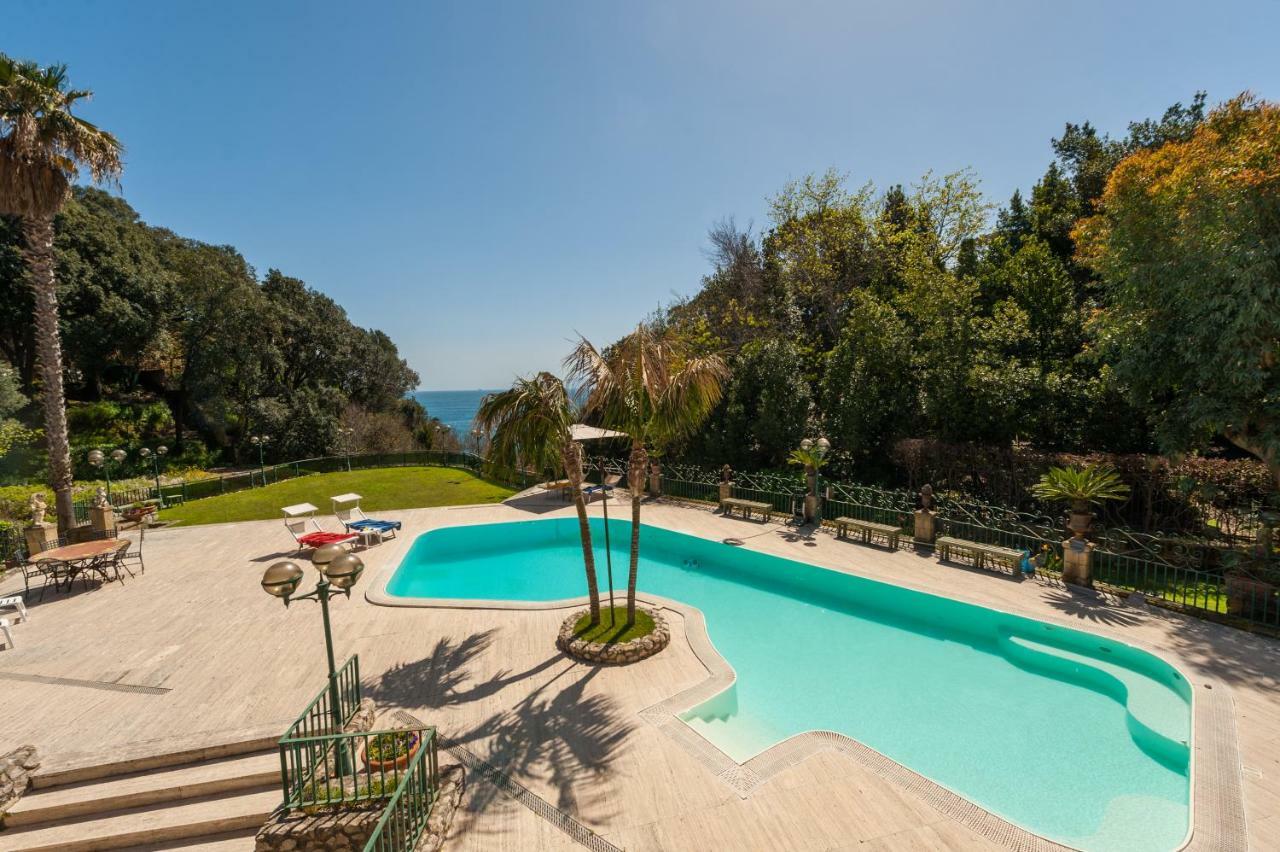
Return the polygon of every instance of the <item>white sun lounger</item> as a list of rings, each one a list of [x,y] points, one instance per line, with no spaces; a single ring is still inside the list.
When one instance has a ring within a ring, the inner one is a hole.
[[[11,627],[11,622],[7,619],[0,619],[0,633],[5,637],[5,649],[14,649],[14,642]]]
[[[29,614],[21,595],[8,596],[0,599],[0,610],[7,609],[17,609],[18,617],[23,623],[29,621]]]

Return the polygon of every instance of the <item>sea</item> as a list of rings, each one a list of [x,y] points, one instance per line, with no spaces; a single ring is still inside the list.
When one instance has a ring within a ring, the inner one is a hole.
[[[465,440],[472,427],[472,422],[484,396],[495,391],[488,389],[477,389],[475,390],[433,391],[415,391],[409,395],[421,403],[430,417],[438,418],[441,422],[450,427],[460,440]]]

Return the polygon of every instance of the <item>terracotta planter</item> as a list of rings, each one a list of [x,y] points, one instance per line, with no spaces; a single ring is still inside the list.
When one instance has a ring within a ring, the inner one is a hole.
[[[368,754],[368,747],[370,740],[365,740],[361,747],[360,754],[360,761],[371,771],[389,772],[404,769],[420,747],[421,741],[417,733],[409,734],[410,744],[407,752],[395,758],[380,760],[371,759]]]
[[[1240,571],[1228,571],[1225,576],[1228,599],[1228,614],[1248,617],[1257,614],[1264,614],[1274,609],[1278,604],[1276,600],[1277,585]]]

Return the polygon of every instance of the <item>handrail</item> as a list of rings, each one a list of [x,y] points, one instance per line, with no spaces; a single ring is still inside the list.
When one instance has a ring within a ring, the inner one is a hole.
[[[436,731],[431,727],[427,740],[408,762],[406,769],[362,852],[409,852],[414,849],[426,825],[439,791],[438,759]]]

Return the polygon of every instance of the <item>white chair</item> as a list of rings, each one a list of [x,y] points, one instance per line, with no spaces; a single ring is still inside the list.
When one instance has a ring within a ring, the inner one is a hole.
[[[5,649],[12,649],[15,647],[11,628],[11,622],[7,619],[0,619],[0,633],[5,637]]]
[[[23,622],[29,621],[29,615],[22,596],[17,595],[0,598],[0,609],[16,609],[18,613],[18,618]]]

